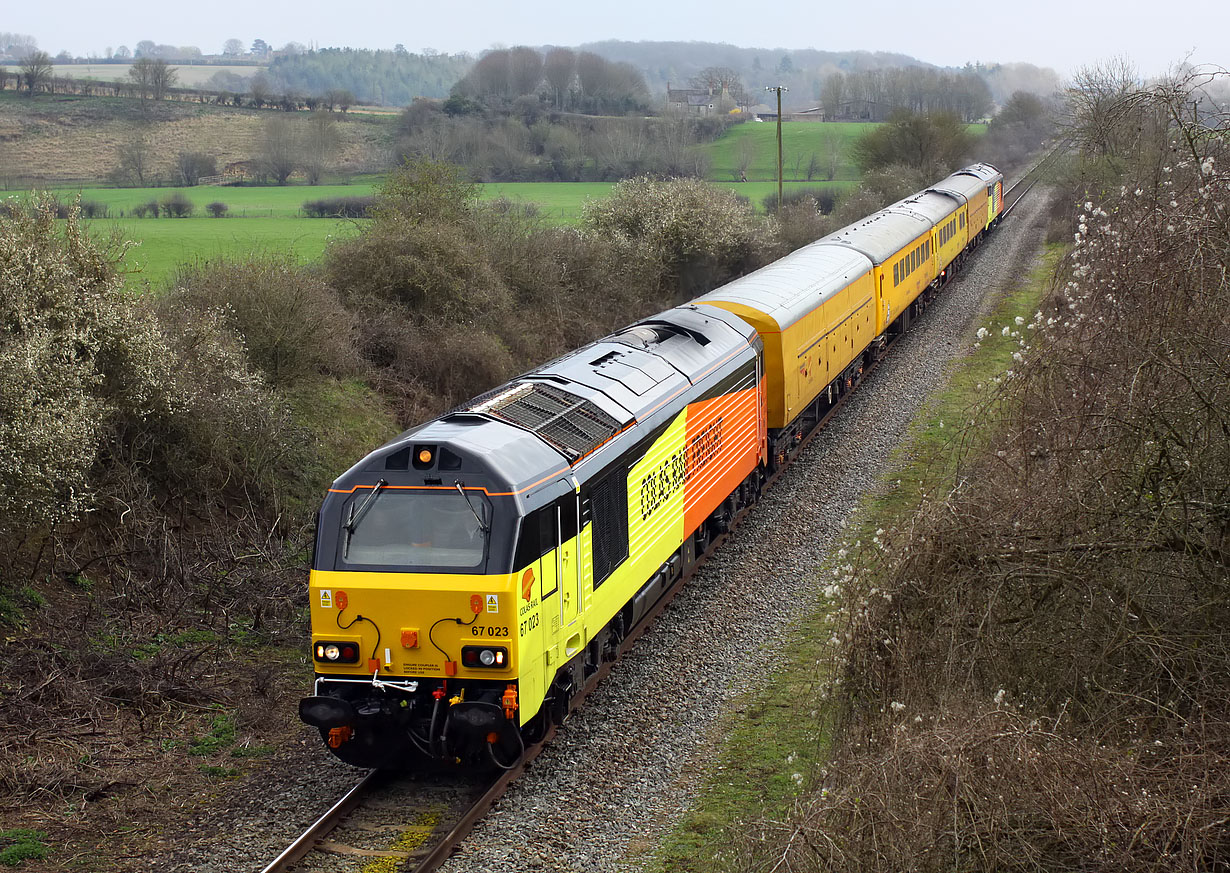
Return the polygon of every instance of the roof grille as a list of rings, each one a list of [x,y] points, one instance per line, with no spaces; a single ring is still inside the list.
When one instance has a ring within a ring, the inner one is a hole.
[[[544,382],[524,382],[488,393],[458,412],[482,413],[508,422],[534,433],[559,449],[571,460],[584,456],[614,436],[619,430],[618,422],[590,401]]]

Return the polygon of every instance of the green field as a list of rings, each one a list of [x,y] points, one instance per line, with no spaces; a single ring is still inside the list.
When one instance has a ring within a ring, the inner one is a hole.
[[[65,202],[80,193],[82,200],[106,205],[109,216],[91,222],[97,231],[119,227],[125,237],[141,244],[131,249],[125,262],[135,282],[161,286],[171,279],[180,266],[220,256],[239,257],[253,251],[288,251],[302,263],[320,258],[330,238],[357,233],[362,221],[305,218],[301,208],[304,202],[320,198],[371,195],[379,186],[373,181],[347,185],[262,187],[131,188],[56,189],[53,193]],[[586,202],[607,196],[615,183],[526,183],[493,183],[480,186],[483,199],[507,198],[515,203],[536,206],[545,221],[555,224],[576,224]],[[182,193],[196,206],[191,218],[135,218],[133,208],[152,200],[163,201],[174,193]],[[776,193],[775,181],[737,182],[714,182],[748,198],[754,208],[762,212],[765,198]],[[785,182],[785,192],[826,188],[847,189],[856,182]],[[227,218],[207,218],[206,204],[216,201],[228,204]]]
[[[117,226],[126,238],[138,242],[127,254],[124,265],[130,272],[129,282],[160,287],[168,283],[181,266],[219,257],[238,259],[253,253],[291,253],[297,261],[307,263],[320,258],[329,239],[357,233],[358,224],[347,220],[270,218],[218,219],[193,217],[181,219],[126,219],[93,221],[91,226],[97,233]]]
[[[810,157],[814,154],[820,165],[820,171],[812,177],[815,181],[826,180],[833,151],[837,152],[834,180],[854,181],[860,178],[860,173],[849,157],[850,146],[855,139],[873,126],[869,124],[840,122],[787,122],[782,123],[784,180],[805,180]],[[738,180],[741,158],[746,154],[751,156],[746,173],[749,181],[777,180],[776,122],[746,122],[729,129],[720,139],[699,148],[710,158],[709,179],[716,181]]]
[[[92,221],[96,232],[118,227],[126,238],[137,242],[124,261],[133,281],[158,286],[165,285],[182,265],[221,256],[240,257],[253,251],[290,252],[300,262],[310,262],[321,257],[330,238],[357,233],[362,221],[306,218],[301,211],[304,202],[321,198],[363,196],[376,192],[379,181],[369,179],[349,185],[243,187],[55,189],[52,193],[65,202],[80,194],[82,201],[106,205],[107,217]],[[509,183],[480,186],[483,198],[506,197],[515,202],[536,205],[546,220],[567,225],[578,221],[585,200],[606,196],[612,183]],[[137,218],[132,215],[134,207],[155,200],[160,202],[177,193],[186,196],[196,208],[191,218]],[[228,205],[227,218],[207,218],[206,205],[217,200]]]
[[[563,224],[575,223],[579,219],[584,203],[591,199],[600,199],[608,195],[615,184],[608,182],[526,182],[522,183],[489,183],[481,185],[482,195],[485,199],[506,198],[518,204],[531,204],[537,207],[541,215],[549,220]]]
[[[185,188],[115,188],[53,189],[53,193],[64,202],[80,193],[82,200],[106,204],[111,218],[127,218],[135,206],[154,200],[161,201],[176,193],[184,194],[194,205],[197,213],[204,214],[206,205],[216,201],[228,204],[228,218],[301,218],[301,206],[308,201],[324,198],[362,196],[372,194],[378,186],[369,180],[352,184],[311,186],[297,185],[260,187],[238,186],[204,186]]]

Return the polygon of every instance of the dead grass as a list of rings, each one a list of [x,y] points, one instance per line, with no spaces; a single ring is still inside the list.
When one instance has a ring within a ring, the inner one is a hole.
[[[0,94],[0,186],[8,188],[104,180],[117,164],[117,149],[136,135],[145,135],[151,151],[152,176],[172,184],[176,157],[181,151],[203,151],[215,157],[220,170],[232,162],[252,160],[258,155],[266,122],[278,114],[274,112],[167,102],[143,119],[137,101],[120,98],[79,98],[57,104],[37,98],[32,102],[11,94]],[[337,129],[342,142],[336,169],[343,174],[371,171],[384,166],[388,161],[383,125],[369,117],[350,121],[339,115]]]

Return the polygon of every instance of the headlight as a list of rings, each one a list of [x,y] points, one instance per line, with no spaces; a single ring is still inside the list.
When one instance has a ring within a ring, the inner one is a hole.
[[[462,650],[462,664],[469,668],[505,669],[508,665],[508,651],[505,647],[485,646],[465,646]]]
[[[314,657],[316,661],[320,662],[350,664],[358,662],[359,656],[358,643],[347,641],[319,641],[314,646]]]

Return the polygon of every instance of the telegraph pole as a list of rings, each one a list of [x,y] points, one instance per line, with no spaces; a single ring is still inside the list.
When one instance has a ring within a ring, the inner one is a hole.
[[[788,91],[787,87],[779,85],[766,87],[765,91],[775,91],[777,99],[777,162],[778,192],[777,205],[779,214],[782,208],[783,192],[783,150],[782,127],[782,91]]]

